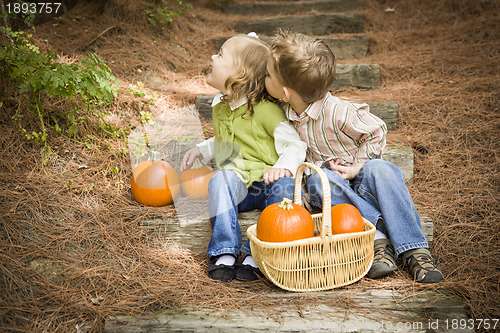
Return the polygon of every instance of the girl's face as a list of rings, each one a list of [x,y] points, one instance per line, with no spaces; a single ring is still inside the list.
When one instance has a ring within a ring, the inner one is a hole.
[[[265,84],[267,92],[273,97],[282,101],[284,94],[283,86],[280,82],[276,73],[274,69],[273,62],[274,64],[274,59],[270,55],[267,65]]]
[[[225,93],[225,83],[229,76],[233,75],[235,72],[235,61],[234,52],[235,46],[234,40],[228,39],[222,46],[218,54],[212,56],[212,61],[211,66],[212,72],[206,75],[206,82],[211,86],[219,90],[223,93]]]

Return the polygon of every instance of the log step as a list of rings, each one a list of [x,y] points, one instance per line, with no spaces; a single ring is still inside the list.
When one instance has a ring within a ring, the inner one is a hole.
[[[370,111],[384,121],[389,129],[394,128],[397,123],[398,117],[398,113],[399,107],[397,103],[387,103],[369,102]],[[208,119],[212,119],[212,110],[211,105],[214,95],[197,95],[195,101],[195,105],[201,117]]]
[[[381,158],[392,163],[402,170],[406,184],[413,184],[414,157],[412,148],[406,145],[387,145],[384,150]]]
[[[327,44],[334,54],[337,60],[349,59],[354,58],[361,58],[366,56],[368,50],[369,42],[369,38],[365,35],[352,35],[350,36],[344,36],[340,37],[336,36],[316,36],[321,40]],[[219,38],[215,40],[215,50],[218,51],[222,45],[229,37],[225,38]],[[265,42],[270,42],[270,37],[259,37]]]
[[[247,33],[253,31],[257,33],[270,36],[275,34],[278,29],[292,29],[296,32],[307,34],[320,35],[327,35],[337,33],[362,33],[364,24],[363,17],[360,13],[336,13],[332,14],[302,15],[297,16],[277,17],[264,18],[250,21],[242,21],[235,24],[235,31],[242,33]]]
[[[337,64],[334,83],[331,90],[336,90],[342,88],[349,88],[349,87],[361,89],[376,89],[381,86],[380,69],[378,64]]]
[[[313,1],[269,2],[245,3],[240,3],[232,4],[227,7],[226,12],[238,15],[292,15],[301,13],[305,13],[313,11],[328,12],[337,12],[353,10],[356,6],[356,1],[348,0],[328,0],[326,1]]]
[[[105,321],[105,331],[118,333],[173,332],[210,332],[231,333],[240,331],[249,332],[409,332],[417,333],[451,331],[451,319],[455,322],[464,321],[468,319],[463,306],[452,296],[443,292],[430,290],[417,292],[413,291],[400,292],[393,290],[370,289],[366,290],[348,289],[337,289],[329,292],[318,292],[313,294],[275,291],[266,295],[276,300],[278,305],[272,309],[258,309],[250,305],[246,308],[239,310],[220,311],[204,309],[185,311],[156,313],[143,318],[127,316],[108,317]],[[309,304],[299,308],[294,302],[305,297],[311,297]],[[465,328],[459,332],[471,333],[475,330]],[[350,308],[346,308],[344,304],[351,304]]]
[[[211,228],[209,220],[209,215],[206,209],[203,209],[202,205],[208,207],[208,202],[200,200],[196,202],[189,200],[191,204],[196,207],[200,207],[200,210],[193,215],[178,213],[178,219],[163,220],[165,219],[143,220],[141,227],[146,229],[150,234],[155,235],[161,244],[169,244],[178,246],[189,250],[195,253],[200,253],[205,254],[211,237]],[[257,209],[252,211],[239,213],[238,219],[242,232],[243,243],[247,240],[246,229],[256,223],[261,212]],[[433,224],[431,218],[423,214],[422,210],[417,207],[421,219],[422,229],[428,241],[430,247],[432,247],[433,239]],[[176,208],[187,204],[187,198],[176,198]]]

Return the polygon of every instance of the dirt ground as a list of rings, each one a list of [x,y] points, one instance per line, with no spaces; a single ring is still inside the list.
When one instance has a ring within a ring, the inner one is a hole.
[[[197,306],[225,309],[238,308],[248,303],[270,308],[269,301],[259,297],[260,293],[274,287],[263,281],[247,284],[235,282],[222,286],[206,277],[206,260],[203,254],[159,244],[156,237],[137,227],[142,219],[174,217],[176,212],[170,207],[152,208],[138,205],[130,194],[131,165],[125,142],[104,137],[97,129],[88,128],[95,139],[88,148],[79,140],[54,137],[49,140],[53,151],[45,168],[41,165],[42,147],[16,134],[17,128],[11,118],[17,106],[16,92],[6,85],[0,120],[0,326],[7,331],[26,332],[69,332],[84,321],[94,322],[95,331],[99,331],[106,316],[124,313],[137,314],[160,309],[175,310]],[[377,63],[381,66],[383,86],[379,89],[366,91],[349,89],[333,92],[340,97],[359,101],[396,102],[400,105],[399,124],[388,135],[388,142],[410,144],[415,154],[415,182],[409,188],[414,200],[434,222],[434,252],[447,279],[442,285],[429,287],[412,283],[404,271],[379,281],[365,279],[347,288],[402,288],[416,291],[427,288],[440,288],[457,295],[472,318],[500,318],[500,257],[499,180],[500,6],[498,1],[436,0],[358,0],[358,10],[366,17],[365,31],[371,41],[366,58],[341,61],[345,63]],[[196,95],[216,93],[204,81],[203,70],[210,64],[214,38],[233,35],[232,23],[249,17],[227,15],[210,0],[184,1],[195,6],[183,16],[166,25],[154,27],[147,20],[144,10],[152,5],[146,1],[113,1],[80,3],[65,14],[36,28],[32,41],[42,49],[56,50],[64,61],[76,61],[90,50],[95,51],[121,81],[123,89],[112,106],[108,121],[122,128],[140,125],[140,111],[149,110],[156,116],[180,117],[170,110],[193,103]],[[127,92],[128,84],[145,83],[144,91],[157,97],[151,105]],[[210,123],[202,123],[207,136],[212,132]],[[35,126],[27,114],[24,125]],[[304,296],[296,303],[311,301]],[[53,102],[47,101],[47,107],[57,107]]]

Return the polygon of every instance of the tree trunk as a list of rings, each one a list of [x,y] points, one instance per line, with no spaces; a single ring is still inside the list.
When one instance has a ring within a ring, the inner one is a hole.
[[[3,18],[4,22],[4,26],[7,27],[9,27],[9,24],[7,16],[5,14],[4,0],[0,0],[0,9],[1,13],[4,17]]]

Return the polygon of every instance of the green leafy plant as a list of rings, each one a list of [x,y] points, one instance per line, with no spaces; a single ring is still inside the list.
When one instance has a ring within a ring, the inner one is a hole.
[[[50,151],[47,139],[51,127],[55,132],[74,138],[78,136],[79,128],[87,128],[90,120],[96,120],[103,131],[108,134],[114,134],[119,130],[106,123],[103,117],[108,113],[104,107],[110,104],[116,95],[119,87],[119,82],[113,75],[111,71],[95,53],[89,51],[88,58],[81,59],[80,63],[67,64],[61,61],[55,52],[49,51],[45,54],[27,40],[30,36],[21,31],[13,31],[9,28],[0,26],[0,37],[3,42],[0,51],[0,68],[17,89],[19,97],[17,110],[13,118],[17,122],[20,133],[30,140],[33,139],[44,144],[44,152],[43,163]],[[71,102],[71,107],[54,112],[50,112],[44,108],[44,101],[48,98],[54,98],[58,100],[67,100]],[[38,121],[39,129],[30,131],[23,127],[21,120],[25,114],[25,104]]]
[[[129,84],[128,90],[131,95],[137,98],[142,98],[146,104],[150,105],[157,100],[158,94],[155,92],[151,93],[153,94],[148,94],[144,89],[144,83],[140,81],[136,83],[138,84]]]
[[[172,0],[175,5],[176,9],[171,9],[168,5],[168,0],[154,0],[152,1],[155,5],[155,10],[147,9],[145,11],[148,17],[148,21],[153,25],[156,26],[160,24],[172,22],[175,17],[182,17],[188,9],[192,9],[193,7],[192,5],[183,3],[182,0]]]
[[[18,26],[23,25],[32,29],[36,28],[34,24],[37,10],[37,4],[35,3],[19,0],[14,0],[9,3],[3,5],[5,6],[9,5],[8,9],[4,8],[5,12],[0,14],[0,19],[4,20],[6,26],[8,22]],[[36,9],[30,8],[28,7],[34,5]]]

